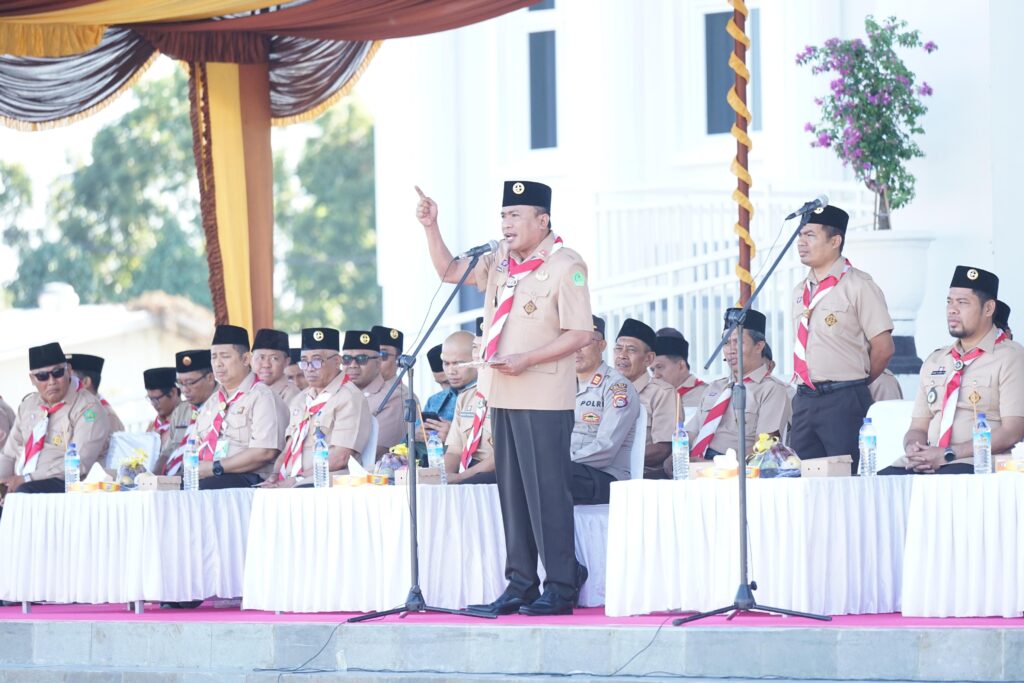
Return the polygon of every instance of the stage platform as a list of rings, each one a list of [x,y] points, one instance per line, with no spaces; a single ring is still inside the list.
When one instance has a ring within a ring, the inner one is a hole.
[[[529,618],[516,615],[489,621],[458,616],[416,614],[359,624],[344,624],[348,614],[281,614],[204,606],[194,610],[163,610],[149,604],[142,615],[132,614],[124,606],[38,605],[27,615],[18,607],[0,608],[0,681],[262,681],[283,680],[418,680],[422,679],[499,680],[572,676],[574,680],[689,677],[712,679],[778,678],[791,680],[1024,681],[1024,619],[944,619],[904,618],[899,615],[838,616],[830,622],[761,615],[742,615],[731,621],[718,617],[675,628],[669,622],[676,614],[609,618],[599,608],[583,609],[569,617]],[[286,673],[305,664],[308,674]]]

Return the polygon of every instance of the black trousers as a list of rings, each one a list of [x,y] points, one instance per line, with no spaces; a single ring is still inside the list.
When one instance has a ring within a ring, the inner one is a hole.
[[[608,504],[610,495],[610,484],[617,480],[614,476],[596,468],[581,463],[571,462],[571,477],[570,488],[574,505],[595,505]]]
[[[867,385],[857,385],[822,394],[806,395],[798,391],[792,402],[792,427],[789,433],[789,445],[801,459],[806,459],[839,455],[851,455],[853,459],[853,472],[857,473],[859,458],[858,435],[863,422],[872,401]]]
[[[203,478],[199,480],[199,490],[212,490],[232,488],[244,488],[253,486],[262,482],[264,478],[255,473],[226,473],[219,476],[211,476]]]
[[[570,491],[570,438],[575,419],[573,410],[552,411],[491,408],[497,481],[507,553],[505,576],[512,591],[525,595],[535,592],[540,584],[537,569],[538,552],[546,571],[545,590],[569,600],[575,599],[576,560],[575,556],[573,503]]]
[[[17,493],[63,493],[65,490],[65,480],[61,478],[48,478],[50,479],[36,480],[24,483],[17,489]]]
[[[496,484],[497,480],[496,471],[487,471],[485,472],[475,474],[459,482],[458,485],[481,484]]]
[[[974,474],[974,464],[964,463],[950,463],[939,468],[935,473],[938,474]],[[878,471],[877,475],[915,475],[920,473],[898,466],[890,466]]]

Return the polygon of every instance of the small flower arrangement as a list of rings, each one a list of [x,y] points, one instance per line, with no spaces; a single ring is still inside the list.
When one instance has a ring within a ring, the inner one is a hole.
[[[131,489],[135,487],[135,477],[148,471],[146,467],[147,457],[145,453],[142,449],[135,449],[131,455],[123,459],[119,465],[117,481],[123,489]]]
[[[915,178],[904,165],[911,159],[925,156],[913,137],[925,133],[918,120],[928,111],[922,99],[933,94],[933,88],[925,81],[919,82],[897,53],[896,48],[919,48],[930,54],[939,48],[933,41],[922,42],[919,31],[907,29],[908,23],[891,16],[881,25],[870,15],[865,18],[867,42],[859,38],[850,40],[828,39],[822,47],[808,46],[795,56],[797,65],[810,65],[813,74],[832,73],[828,94],[813,101],[821,110],[821,120],[817,123],[806,122],[804,129],[814,137],[810,146],[833,149],[837,155],[876,196],[876,229],[889,229],[889,210],[906,206],[915,196]]]
[[[400,443],[391,447],[384,455],[376,467],[377,474],[386,474],[392,477],[394,472],[404,467],[408,466],[409,460],[408,456],[409,452],[408,446],[404,443]]]

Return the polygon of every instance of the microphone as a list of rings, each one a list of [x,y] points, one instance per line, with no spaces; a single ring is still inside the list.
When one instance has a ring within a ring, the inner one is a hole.
[[[821,194],[813,200],[804,204],[800,209],[788,215],[785,219],[787,221],[806,214],[817,209],[826,207],[830,204],[827,195]]]
[[[456,258],[456,260],[468,259],[496,251],[498,248],[499,244],[496,240],[492,240],[487,243],[470,249],[460,254]]]

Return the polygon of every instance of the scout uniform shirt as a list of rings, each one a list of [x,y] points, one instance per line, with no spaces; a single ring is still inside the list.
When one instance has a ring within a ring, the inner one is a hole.
[[[461,390],[455,406],[455,411],[452,423],[445,443],[447,452],[454,452],[461,456],[472,436],[474,417],[478,403],[481,399],[477,394],[478,384],[475,382]],[[494,452],[490,418],[489,412],[483,423],[480,441],[467,468],[480,462],[492,459]]]
[[[876,380],[869,385],[869,391],[874,402],[889,400],[900,400],[903,398],[902,391],[898,380],[892,372],[886,369]]]
[[[107,400],[101,396],[98,397],[101,404],[107,415],[109,428],[111,433],[125,431],[125,427],[123,423]]]
[[[866,379],[870,375],[869,340],[882,333],[894,329],[882,291],[868,274],[852,267],[813,309],[809,320],[806,358],[811,381],[849,381]],[[799,329],[800,318],[804,313],[803,294],[805,285],[802,281],[794,290],[792,317],[795,331]],[[845,258],[839,257],[828,273],[838,278],[845,267]],[[819,283],[812,268],[806,277],[812,286],[812,297]]]
[[[976,412],[983,412],[993,432],[1001,423],[1003,417],[1024,417],[1024,347],[1008,339],[995,345],[995,340],[1001,331],[994,326],[978,345],[984,352],[963,369],[952,429],[951,445],[972,441]],[[954,360],[950,352],[952,345],[935,350],[924,362],[920,372],[920,384],[912,414],[912,418],[929,418],[928,445],[937,445],[940,437],[940,425],[946,384],[954,372]],[[973,462],[973,459],[958,459],[957,462]],[[957,340],[958,351],[963,351]]]
[[[193,410],[198,416],[198,409],[193,408],[192,404],[185,401],[179,404],[172,412],[168,419],[170,428],[159,434],[161,440],[160,457],[165,459],[178,448],[187,437],[188,430],[192,420]],[[155,431],[155,426],[151,423],[146,432]]]
[[[541,266],[526,274],[515,287],[511,307],[499,340],[497,354],[503,356],[527,352],[550,344],[565,331],[574,330],[592,332],[593,326],[586,265],[575,251],[564,247],[552,252],[556,238],[550,233],[527,260],[536,257],[543,259]],[[575,410],[575,358],[571,353],[565,357],[532,366],[518,376],[507,376],[490,367],[480,374],[481,393],[487,396],[491,408],[541,410]],[[497,251],[483,256],[474,272],[476,285],[484,294],[483,339],[487,340],[501,292],[509,278],[510,248],[504,240]]]
[[[286,406],[290,406],[295,397],[302,391],[293,384],[289,382],[287,376],[282,376],[278,381],[271,385],[269,385],[271,390],[280,397]]]
[[[51,478],[64,478],[64,456],[69,443],[74,442],[77,447],[81,464],[81,472],[87,473],[94,463],[103,459],[110,434],[109,424],[106,412],[95,395],[85,390],[79,391],[71,384],[63,400],[66,404],[49,417],[42,450],[36,457],[38,462],[32,476],[35,481]],[[38,392],[28,394],[19,407],[17,417],[0,459],[0,477],[10,476],[16,473],[15,463],[24,461],[25,453],[25,443],[32,438],[33,427],[46,415],[41,407],[45,405]]]
[[[397,444],[405,442],[407,435],[407,425],[404,419],[404,406],[408,396],[408,390],[405,384],[400,384],[398,389],[393,392],[387,404],[375,415],[378,422],[378,433],[377,450],[387,449]],[[388,381],[379,375],[361,391],[367,401],[372,414],[376,411],[394,380]]]
[[[587,382],[578,384],[576,400],[575,419],[570,448],[572,461],[601,470],[620,480],[630,478],[630,457],[635,437],[637,419],[641,404],[633,386],[624,376],[603,362]]]
[[[701,400],[709,385],[703,382],[699,385],[696,383],[700,380],[696,375],[692,374],[677,388],[677,392],[681,397],[681,403],[683,408],[689,408],[696,409],[700,407]]]
[[[632,383],[647,413],[646,444],[671,442],[677,421],[676,410],[676,392],[669,384],[661,380],[651,378],[649,374],[645,371]]]
[[[15,413],[12,407],[8,404],[0,396],[0,451],[2,451],[7,438],[11,432],[16,419]]]
[[[328,447],[337,447],[350,449],[356,452],[355,459],[364,450],[370,437],[372,428],[372,412],[369,403],[355,384],[350,381],[343,384],[345,373],[340,373],[316,396],[312,387],[299,392],[290,405],[290,420],[286,435],[288,439],[293,438],[305,416],[308,405],[314,405],[322,401],[324,394],[329,394],[327,401],[317,414],[312,415],[302,448],[302,476],[313,477],[314,455],[317,428],[324,434]]]
[[[229,400],[238,390],[245,393],[228,407],[221,428],[214,460],[230,457],[250,448],[273,449],[280,451],[284,446],[288,417],[288,408],[268,386],[258,381],[255,373],[251,372],[232,393],[219,385],[212,396],[205,402],[200,410],[195,426],[197,443],[201,448],[221,407],[217,392],[223,390]],[[273,471],[274,458],[253,472],[265,478]]]
[[[791,403],[786,384],[769,374],[767,365],[763,365],[746,375],[750,381],[745,383],[747,396],[745,422],[747,450],[749,454],[759,434],[776,432],[782,436],[791,416]],[[732,380],[728,378],[722,378],[711,383],[703,396],[699,412],[686,424],[691,444],[696,443],[696,437],[708,414],[719,400],[720,396]],[[722,454],[729,448],[736,449],[739,440],[738,425],[732,404],[727,408],[708,448]]]

